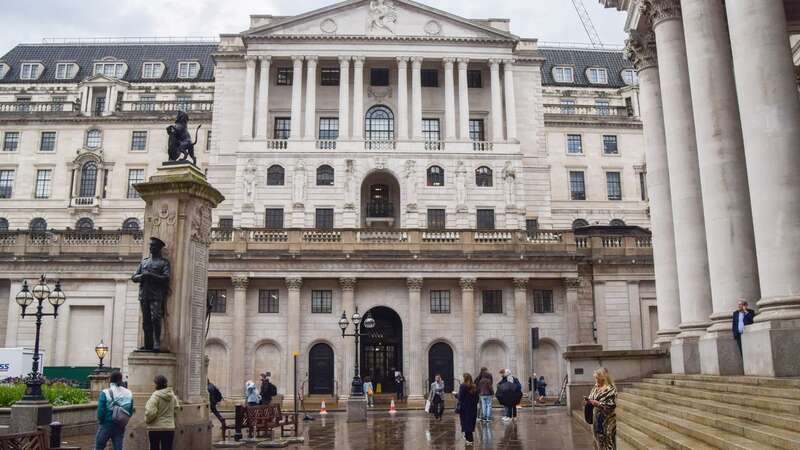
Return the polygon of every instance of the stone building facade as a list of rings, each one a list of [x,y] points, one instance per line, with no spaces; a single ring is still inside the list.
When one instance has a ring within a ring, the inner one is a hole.
[[[20,45],[0,59],[0,136],[5,146],[0,153],[0,223],[5,229],[0,240],[0,310],[5,346],[30,345],[33,325],[18,318],[14,297],[22,281],[44,271],[62,279],[69,299],[62,315],[43,329],[47,365],[92,365],[94,344],[102,338],[111,346],[111,364],[125,369],[125,355],[138,345],[138,291],[128,279],[143,246],[138,231],[144,202],[128,196],[131,184],[152,173],[163,158],[167,126],[178,109],[189,111],[193,125],[201,125],[196,150],[200,165],[227,200],[215,211],[208,294],[212,302],[207,347],[211,378],[234,398],[245,380],[270,370],[282,393],[291,393],[292,352],[299,352],[299,370],[306,393],[347,396],[354,360],[352,340],[343,338],[337,322],[343,313],[370,312],[379,325],[362,347],[362,371],[392,391],[391,370],[402,370],[409,381],[409,395],[420,398],[432,373],[442,372],[449,381],[481,367],[510,368],[525,379],[532,370],[547,377],[554,394],[566,374],[561,356],[567,345],[598,341],[611,350],[652,347],[658,323],[650,243],[648,197],[636,75],[620,51],[550,47],[510,34],[508,20],[468,20],[408,0],[389,2],[347,1],[294,17],[253,16],[246,31],[220,37],[219,43],[90,43]]]

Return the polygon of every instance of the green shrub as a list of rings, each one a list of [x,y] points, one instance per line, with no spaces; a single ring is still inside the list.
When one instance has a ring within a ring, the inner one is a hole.
[[[61,383],[43,384],[42,389],[45,399],[54,406],[75,405],[89,403],[89,395],[85,390]],[[19,383],[0,383],[0,407],[8,407],[23,398],[27,385]]]

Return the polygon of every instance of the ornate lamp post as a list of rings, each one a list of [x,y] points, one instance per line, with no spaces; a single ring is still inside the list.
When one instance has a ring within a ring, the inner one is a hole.
[[[99,365],[95,372],[102,372],[105,370],[103,366],[103,361],[107,354],[109,350],[108,346],[104,343],[102,339],[96,346],[95,351],[99,359]]]
[[[359,363],[359,345],[360,337],[364,336],[369,336],[370,334],[361,332],[361,326],[369,330],[375,327],[375,321],[369,312],[363,320],[356,307],[355,313],[352,315],[351,319],[354,326],[354,333],[345,333],[350,323],[344,311],[339,321],[339,326],[342,331],[342,337],[350,336],[355,337],[355,353],[354,376],[351,389],[351,397],[359,397],[363,396],[363,383],[360,376]]]
[[[27,390],[22,400],[31,401],[38,401],[43,400],[41,385],[42,385],[42,377],[39,373],[40,332],[42,323],[42,318],[50,316],[57,317],[57,309],[66,301],[66,297],[61,288],[60,281],[56,281],[54,289],[51,291],[44,274],[42,274],[39,283],[30,290],[28,285],[27,280],[23,280],[22,290],[16,295],[16,302],[22,309],[21,317],[36,317],[36,330],[34,351],[32,367],[32,371],[28,376],[26,380]],[[43,303],[46,298],[53,307],[53,313],[43,313]],[[26,313],[26,308],[30,306],[35,299],[37,302],[35,313]]]

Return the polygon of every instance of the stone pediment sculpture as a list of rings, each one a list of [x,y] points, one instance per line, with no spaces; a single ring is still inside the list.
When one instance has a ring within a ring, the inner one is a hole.
[[[371,0],[369,6],[369,15],[367,21],[367,33],[379,31],[387,31],[394,34],[394,28],[398,21],[397,10],[392,0]]]

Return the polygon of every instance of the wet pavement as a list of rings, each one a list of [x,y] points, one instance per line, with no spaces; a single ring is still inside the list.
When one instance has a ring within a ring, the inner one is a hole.
[[[386,413],[370,413],[367,423],[347,423],[345,413],[332,413],[326,416],[315,415],[316,420],[302,423],[300,435],[305,436],[305,443],[290,445],[285,448],[296,449],[386,450],[464,449],[465,444],[457,416],[451,412],[445,414],[441,421],[435,421],[432,417],[422,412],[400,412],[393,416]],[[500,420],[501,410],[494,409],[495,419],[489,424],[478,423],[475,433],[475,445],[467,448],[486,449],[522,449],[545,450],[565,449],[588,450],[592,448],[590,432],[573,423],[563,407],[538,408],[534,413],[529,409],[520,412],[517,422],[504,423]],[[64,441],[71,441],[68,445],[78,445],[85,449],[92,449],[93,436],[81,436]],[[255,450],[256,446],[244,446],[239,449]],[[219,431],[215,429],[215,438],[219,438]]]

